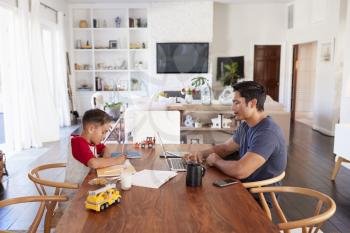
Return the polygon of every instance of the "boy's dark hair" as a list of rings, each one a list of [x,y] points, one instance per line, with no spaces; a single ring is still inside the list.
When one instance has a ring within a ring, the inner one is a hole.
[[[100,125],[103,125],[112,121],[112,119],[110,115],[109,115],[105,112],[99,109],[92,109],[85,112],[82,119],[83,127],[84,127],[89,123],[96,123]]]
[[[233,87],[234,91],[238,91],[240,93],[241,97],[244,97],[247,103],[252,100],[255,99],[257,100],[257,104],[256,106],[258,111],[264,111],[264,105],[266,98],[266,92],[264,87],[260,84],[254,81],[245,81],[243,82],[237,83],[233,85]]]

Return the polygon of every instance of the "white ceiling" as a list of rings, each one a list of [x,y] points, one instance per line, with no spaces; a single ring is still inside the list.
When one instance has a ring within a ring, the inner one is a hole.
[[[199,1],[212,1],[210,0],[65,0],[69,3],[131,3],[129,2],[136,3],[141,3],[160,2],[180,2]],[[233,3],[285,3],[293,1],[291,0],[213,0],[214,2]]]

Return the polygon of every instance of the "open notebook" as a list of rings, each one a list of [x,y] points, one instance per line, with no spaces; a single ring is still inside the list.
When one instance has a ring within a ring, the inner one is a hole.
[[[100,177],[111,177],[120,176],[122,172],[132,173],[132,174],[136,172],[135,168],[132,165],[129,161],[130,160],[126,160],[124,164],[120,165],[116,165],[108,167],[97,169],[97,176]]]

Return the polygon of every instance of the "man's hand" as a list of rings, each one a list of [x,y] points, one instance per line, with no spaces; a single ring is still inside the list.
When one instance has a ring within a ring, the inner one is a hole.
[[[206,164],[209,166],[214,166],[215,162],[221,159],[221,157],[215,153],[213,153],[209,155],[206,160]]]
[[[202,152],[198,151],[197,152],[193,152],[191,153],[185,154],[184,159],[188,162],[193,161],[191,162],[201,163],[205,160],[204,155],[203,156]]]

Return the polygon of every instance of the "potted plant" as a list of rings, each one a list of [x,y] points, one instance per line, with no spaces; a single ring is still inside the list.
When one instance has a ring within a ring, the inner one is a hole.
[[[191,79],[192,83],[191,85],[196,88],[201,88],[201,98],[202,104],[206,104],[210,105],[211,103],[212,95],[211,91],[212,93],[211,87],[210,87],[208,79],[202,76],[197,77]]]
[[[120,113],[120,109],[123,104],[122,102],[118,102],[114,103],[106,103],[104,107],[104,110],[114,119],[112,120],[117,120],[119,117]]]
[[[237,74],[239,64],[236,62],[232,62],[232,63],[224,65],[224,71],[223,75],[220,80],[224,87],[225,86],[231,86],[237,83],[238,80],[243,78],[243,77]]]

